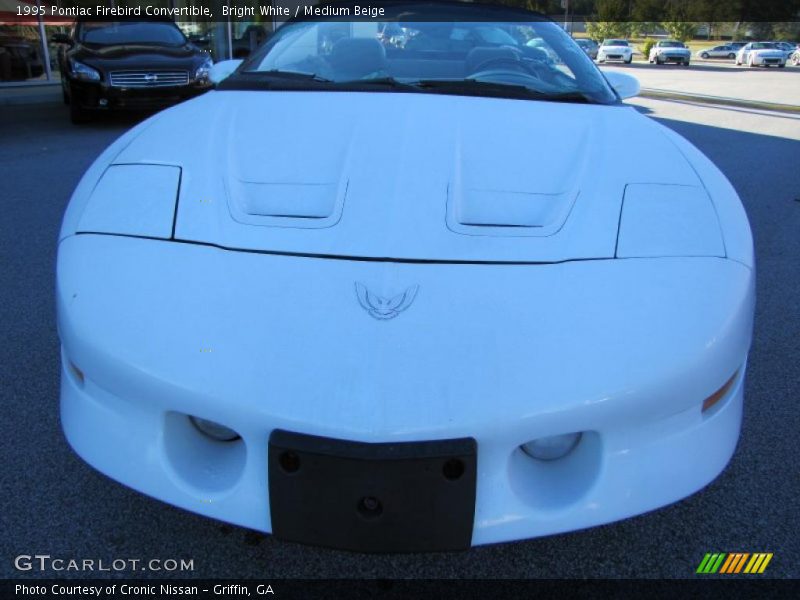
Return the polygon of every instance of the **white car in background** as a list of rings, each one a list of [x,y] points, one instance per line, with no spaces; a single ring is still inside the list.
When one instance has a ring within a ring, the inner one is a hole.
[[[772,42],[776,48],[783,51],[786,55],[787,60],[790,59],[793,54],[797,49],[796,45],[788,42],[782,41],[778,41],[776,42]]]
[[[597,62],[602,63],[608,61],[621,61],[628,64],[632,63],[633,50],[628,41],[620,39],[609,39],[602,42],[597,54]]]
[[[771,42],[751,42],[742,47],[739,51],[736,58],[736,65],[746,64],[750,67],[761,66],[777,66],[781,68],[785,67],[787,58],[786,53]]]
[[[672,40],[663,40],[656,43],[651,49],[648,57],[650,63],[663,64],[672,62],[678,64],[682,64],[689,67],[691,56],[690,51],[683,42]]]

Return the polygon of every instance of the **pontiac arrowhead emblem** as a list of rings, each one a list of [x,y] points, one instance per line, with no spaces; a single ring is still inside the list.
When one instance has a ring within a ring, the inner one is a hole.
[[[408,288],[403,292],[389,299],[380,296],[369,291],[363,283],[355,283],[356,294],[360,304],[373,318],[380,320],[386,320],[393,319],[410,306],[414,300],[418,290],[419,286],[415,285]]]

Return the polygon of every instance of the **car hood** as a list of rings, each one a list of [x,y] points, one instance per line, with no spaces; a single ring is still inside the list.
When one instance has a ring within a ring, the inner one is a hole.
[[[197,58],[199,52],[193,45],[173,46],[139,45],[128,44],[124,45],[90,46],[83,45],[72,54],[72,58],[90,65],[96,68],[106,69],[131,68],[156,68],[174,66],[184,66],[193,63]]]
[[[623,197],[627,184],[648,183],[701,186],[696,174],[659,125],[627,107],[405,93],[215,91],[161,114],[115,158],[116,163],[172,164],[182,168],[174,237],[231,248],[290,253],[405,260],[550,262],[614,256]],[[631,149],[644,148],[658,161],[641,160]]]

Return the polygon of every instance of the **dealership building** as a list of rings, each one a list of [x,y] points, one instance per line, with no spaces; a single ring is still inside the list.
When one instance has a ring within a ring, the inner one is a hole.
[[[175,15],[175,21],[192,42],[209,52],[216,61],[245,56],[263,40],[286,17],[281,15],[294,15],[296,6],[313,4],[315,0],[237,0],[235,4],[241,11],[226,18],[221,16],[230,12],[231,1],[227,0],[39,0],[0,0],[0,90],[4,87],[32,86],[59,83],[60,76],[57,58],[58,46],[50,41],[52,34],[69,32],[76,16],[90,10],[93,17],[100,8],[103,17],[112,20],[121,15],[135,16],[144,15],[146,11],[155,16]]]

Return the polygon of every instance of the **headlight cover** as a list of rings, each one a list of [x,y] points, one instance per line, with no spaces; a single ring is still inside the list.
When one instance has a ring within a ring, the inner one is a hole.
[[[100,81],[100,75],[97,70],[80,62],[71,59],[69,61],[72,73],[75,78],[84,81]]]
[[[78,223],[77,233],[107,233],[153,237],[167,239],[171,237],[176,203],[179,190],[181,168],[176,166],[147,164],[110,165],[104,172],[91,194]]]
[[[616,256],[620,258],[644,258],[674,256],[702,256],[725,257],[726,253],[721,230],[714,206],[704,188],[697,186],[661,184],[628,184],[625,191],[619,229]]]

